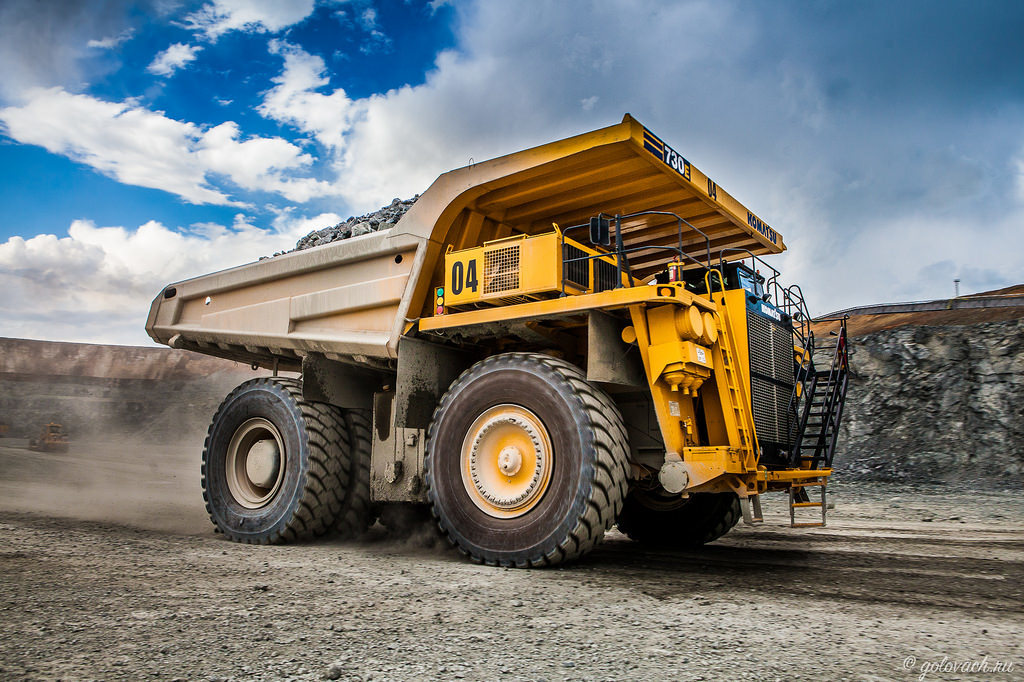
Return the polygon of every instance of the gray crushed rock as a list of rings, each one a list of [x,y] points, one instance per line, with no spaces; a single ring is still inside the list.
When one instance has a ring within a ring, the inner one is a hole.
[[[416,202],[420,195],[416,194],[413,198],[404,200],[396,198],[389,204],[377,210],[361,216],[355,217],[351,216],[345,221],[332,226],[311,232],[300,239],[293,250],[275,253],[274,256],[307,249],[358,236],[392,228]]]

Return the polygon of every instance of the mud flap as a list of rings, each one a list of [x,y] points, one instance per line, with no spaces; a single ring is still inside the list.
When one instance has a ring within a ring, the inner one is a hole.
[[[759,495],[751,495],[740,499],[743,518],[745,525],[753,525],[763,523],[764,520]]]

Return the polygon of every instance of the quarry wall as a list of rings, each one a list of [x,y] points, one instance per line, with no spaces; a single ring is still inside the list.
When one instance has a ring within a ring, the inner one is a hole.
[[[835,462],[838,478],[855,479],[936,482],[986,481],[1018,486],[1024,479],[1024,319],[963,325],[905,326],[855,337],[852,342],[851,381]]]

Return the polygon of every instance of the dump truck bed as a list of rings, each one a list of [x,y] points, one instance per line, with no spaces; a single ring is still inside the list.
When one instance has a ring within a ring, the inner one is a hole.
[[[449,247],[460,249],[491,239],[550,231],[554,222],[564,229],[584,223],[598,213],[627,216],[640,210],[674,212],[707,237],[688,227],[680,235],[678,219],[666,214],[622,219],[623,246],[640,249],[630,254],[631,273],[642,280],[662,270],[676,255],[659,247],[680,245],[688,254],[703,261],[709,248],[715,256],[722,249],[745,249],[757,255],[784,251],[782,236],[627,113],[622,123],[445,173],[436,180],[394,228],[264,260],[167,286],[153,302],[146,329],[155,342],[263,366],[296,363],[309,352],[381,367],[397,356],[398,341],[412,323],[432,309],[431,289],[443,282],[443,251]],[[746,256],[735,251],[726,259]]]

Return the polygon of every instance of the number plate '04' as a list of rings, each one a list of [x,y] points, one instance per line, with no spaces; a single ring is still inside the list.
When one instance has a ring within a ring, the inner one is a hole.
[[[467,254],[466,259],[453,259],[449,262],[446,274],[446,289],[448,293],[448,305],[467,299],[477,299],[479,292],[479,280],[477,258]]]

